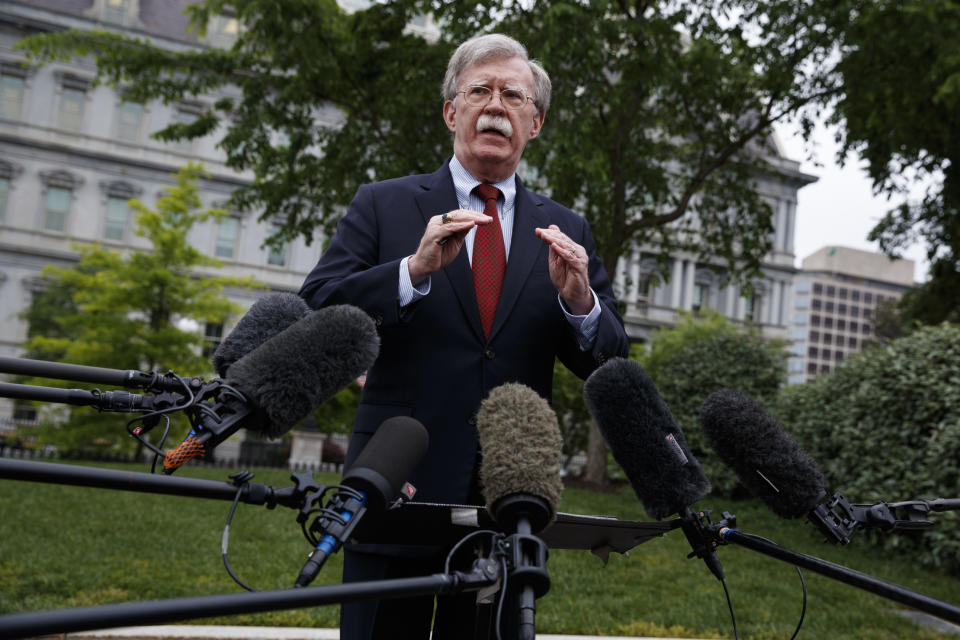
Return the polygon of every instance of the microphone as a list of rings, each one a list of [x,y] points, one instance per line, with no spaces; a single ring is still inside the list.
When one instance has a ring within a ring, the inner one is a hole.
[[[310,312],[310,308],[302,298],[292,293],[274,293],[263,297],[256,301],[217,348],[212,357],[212,365],[219,377],[226,378],[229,367],[238,360]]]
[[[533,536],[555,519],[562,491],[559,467],[563,442],[556,415],[547,402],[529,387],[514,382],[496,387],[481,404],[477,416],[477,428],[482,455],[480,477],[487,509],[499,526],[516,533],[511,539],[514,576],[520,580],[518,597],[519,638],[532,640],[535,636],[535,601],[549,590],[550,582],[545,569],[547,549],[542,540]]]
[[[674,512],[680,515],[682,528],[696,556],[703,558],[711,572],[722,581],[723,569],[713,550],[715,546],[706,536],[698,519],[691,513],[689,506],[707,494],[712,488],[699,463],[690,450],[685,437],[646,371],[635,361],[615,357],[591,373],[583,386],[587,407],[617,462],[624,471],[635,493],[650,516],[659,520]]]
[[[368,509],[377,514],[384,512],[389,504],[402,495],[409,499],[415,491],[406,481],[427,452],[429,438],[426,428],[418,421],[410,417],[399,416],[388,419],[379,427],[351,467],[342,477],[340,489],[316,518],[309,530],[324,533],[295,581],[295,587],[305,587],[313,581],[328,557],[339,549],[352,532],[358,521]]]
[[[636,361],[616,357],[591,373],[583,386],[587,407],[618,464],[622,467],[635,493],[650,516],[659,520],[673,513],[679,513],[708,493],[712,488],[699,463],[691,452],[684,436],[648,374]]]
[[[807,515],[825,495],[823,476],[812,458],[802,450],[793,438],[749,396],[728,389],[712,393],[702,405],[700,417],[701,427],[708,443],[726,465],[734,471],[744,486],[778,515],[785,518],[793,518]]]
[[[229,375],[225,381],[216,381],[210,394],[212,402],[200,402],[192,407],[191,423],[195,427],[177,449],[165,453],[164,473],[169,474],[189,459],[204,454],[241,428],[245,428],[270,438],[277,438],[288,431],[318,406],[329,399],[372,365],[378,355],[379,339],[373,321],[359,308],[348,305],[338,305],[310,312],[229,365]]]

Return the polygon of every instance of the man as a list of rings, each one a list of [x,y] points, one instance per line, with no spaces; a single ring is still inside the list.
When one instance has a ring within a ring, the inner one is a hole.
[[[381,337],[380,356],[368,372],[347,455],[348,467],[382,422],[391,416],[410,415],[425,425],[430,435],[429,452],[412,479],[419,501],[482,505],[477,476],[476,412],[489,391],[506,382],[521,382],[550,399],[555,357],[583,379],[609,357],[627,356],[628,344],[607,274],[598,260],[586,220],[554,202],[527,191],[515,174],[526,144],[539,135],[550,100],[550,78],[517,41],[496,33],[467,40],[451,57],[444,82],[443,118],[453,135],[454,156],[433,174],[394,179],[360,188],[330,245],[299,292],[313,308],[349,302],[373,316]],[[346,639],[377,637],[428,637],[432,598],[352,604],[343,607],[341,634]],[[403,549],[355,545],[345,552],[344,581],[423,575],[442,570],[443,550],[428,547]],[[438,604],[433,638],[467,637],[474,600]]]

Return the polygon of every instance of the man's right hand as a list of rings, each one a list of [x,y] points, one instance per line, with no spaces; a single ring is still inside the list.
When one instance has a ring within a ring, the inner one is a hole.
[[[492,221],[491,217],[471,210],[457,209],[442,215],[434,216],[429,220],[416,253],[407,262],[411,282],[416,285],[446,266],[455,259],[463,245],[465,236],[476,224],[486,224]]]

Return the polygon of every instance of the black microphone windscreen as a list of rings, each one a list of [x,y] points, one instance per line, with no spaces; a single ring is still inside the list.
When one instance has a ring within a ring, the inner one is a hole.
[[[530,388],[518,383],[508,383],[495,388],[481,404],[477,416],[477,426],[482,456],[480,476],[487,508],[497,521],[503,523],[504,515],[499,507],[511,496],[532,496],[545,503],[545,509],[528,514],[535,532],[549,524],[555,517],[562,494],[562,483],[559,473],[563,442],[556,415],[548,403]]]
[[[274,293],[265,296],[256,301],[217,348],[212,358],[212,364],[219,377],[226,378],[229,366],[307,314],[311,309],[300,296],[290,293]]]
[[[338,305],[311,312],[232,364],[226,382],[240,390],[257,408],[263,419],[261,423],[248,425],[251,429],[274,439],[288,431],[313,410],[353,381],[373,364],[379,351],[379,338],[372,319],[359,308],[348,305]]]
[[[805,516],[825,496],[823,476],[812,458],[804,452],[790,435],[750,397],[729,389],[712,393],[703,404],[700,417],[702,429],[708,443],[726,465],[734,471],[746,488],[768,505],[776,514],[786,518]]]
[[[401,490],[427,452],[429,441],[427,429],[416,419],[405,416],[396,416],[388,419],[382,423],[342,478],[342,484],[364,492],[371,509],[380,511],[400,494]]]
[[[593,372],[585,382],[584,391],[587,406],[614,457],[628,478],[634,491],[651,517],[661,519],[673,513],[679,513],[711,491],[711,486],[700,465],[690,450],[685,438],[650,377],[638,362],[616,357]]]

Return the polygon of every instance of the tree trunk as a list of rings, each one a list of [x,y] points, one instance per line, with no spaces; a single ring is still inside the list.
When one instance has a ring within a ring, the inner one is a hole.
[[[584,479],[586,482],[600,486],[604,485],[607,481],[606,462],[607,458],[606,453],[607,448],[602,436],[594,420],[591,420],[588,434],[587,461]]]

